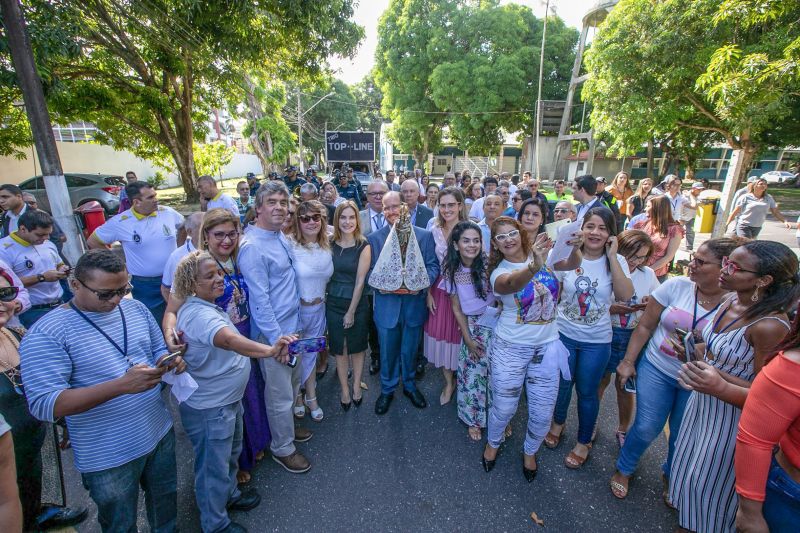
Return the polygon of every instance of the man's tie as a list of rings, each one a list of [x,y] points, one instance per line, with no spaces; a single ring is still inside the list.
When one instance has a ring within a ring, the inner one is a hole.
[[[376,229],[380,229],[385,225],[384,222],[384,218],[382,214],[378,213],[379,214],[374,215],[373,220],[375,224]]]

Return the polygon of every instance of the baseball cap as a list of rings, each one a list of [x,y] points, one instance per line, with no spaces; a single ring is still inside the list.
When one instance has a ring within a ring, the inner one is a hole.
[[[253,172],[249,172],[246,174],[246,178],[255,178],[255,174]]]
[[[602,176],[596,178],[596,182],[605,184],[606,182],[606,178]]]
[[[297,167],[296,167],[292,165],[286,167],[285,171],[288,172],[297,171]]]
[[[747,178],[747,183],[753,183],[759,180],[759,176],[751,176]]]
[[[705,188],[702,182],[693,182],[691,188],[694,189],[705,189]]]

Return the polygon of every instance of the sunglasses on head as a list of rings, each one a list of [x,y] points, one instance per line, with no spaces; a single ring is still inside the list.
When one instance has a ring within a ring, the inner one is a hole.
[[[312,220],[315,222],[319,222],[322,218],[320,214],[314,214],[310,215],[301,215],[299,216],[299,220],[303,223],[308,223],[312,221]]]
[[[99,290],[93,289],[85,284],[82,280],[78,279],[79,283],[88,290],[97,296],[100,301],[108,301],[116,297],[124,297],[131,292],[132,286],[129,281],[125,287],[119,289],[103,290]]]
[[[16,299],[19,292],[19,288],[14,286],[7,287],[0,287],[0,301],[5,302],[10,302]]]

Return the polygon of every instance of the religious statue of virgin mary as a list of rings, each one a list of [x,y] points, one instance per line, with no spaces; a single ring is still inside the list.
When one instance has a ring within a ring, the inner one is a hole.
[[[411,222],[407,206],[402,203],[400,216],[397,222],[391,228],[385,244],[378,258],[368,281],[370,286],[376,289],[397,294],[405,294],[414,293],[429,287],[430,282],[422,255]]]

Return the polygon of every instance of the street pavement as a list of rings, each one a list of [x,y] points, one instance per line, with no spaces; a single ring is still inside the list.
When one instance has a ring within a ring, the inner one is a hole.
[[[601,407],[598,436],[589,460],[580,471],[567,470],[562,461],[574,442],[578,426],[573,402],[561,447],[553,451],[543,447],[539,454],[539,474],[530,485],[522,475],[522,448],[526,421],[524,400],[512,423],[513,435],[501,448],[496,468],[487,475],[479,463],[483,445],[468,440],[466,428],[456,417],[455,396],[448,406],[439,406],[438,398],[443,382],[441,372],[430,365],[419,386],[431,405],[419,411],[398,391],[388,414],[379,418],[372,410],[380,388],[378,376],[364,375],[368,386],[362,406],[344,413],[339,404],[339,388],[332,359],[327,374],[316,389],[326,418],[318,424],[306,417],[302,423],[315,432],[311,441],[297,446],[314,464],[310,472],[301,475],[289,474],[267,456],[255,469],[249,486],[258,488],[263,498],[261,506],[247,513],[234,513],[232,518],[252,531],[529,531],[537,529],[530,517],[534,511],[550,531],[671,531],[676,524],[675,515],[661,501],[661,465],[666,453],[666,439],[661,435],[643,457],[626,501],[615,500],[608,487],[617,453],[615,392],[610,388]],[[179,529],[185,532],[199,531],[198,512],[194,502],[191,447],[176,415],[178,480]],[[69,504],[89,506],[90,516],[77,531],[98,532],[96,510],[73,467],[69,450],[65,455],[65,472]],[[147,531],[143,502],[140,498],[139,530]]]

